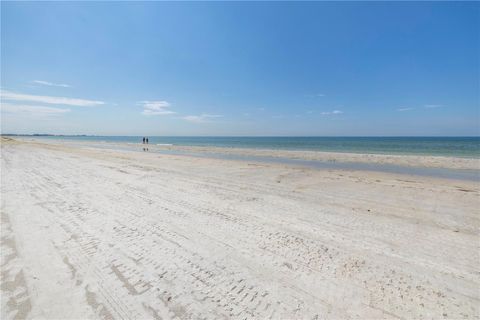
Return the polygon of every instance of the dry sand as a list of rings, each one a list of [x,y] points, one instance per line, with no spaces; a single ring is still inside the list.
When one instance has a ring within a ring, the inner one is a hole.
[[[480,290],[479,253],[479,183],[370,172],[318,170],[286,165],[107,150],[90,150],[66,146],[5,140],[2,145],[1,180],[1,293],[1,319],[43,318],[48,319],[246,319],[346,319],[351,318],[448,319],[479,318]]]

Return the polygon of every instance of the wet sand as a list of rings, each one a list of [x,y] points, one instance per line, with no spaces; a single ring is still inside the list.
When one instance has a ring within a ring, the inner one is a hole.
[[[479,204],[480,186],[478,182],[441,179],[355,170],[318,170],[284,164],[201,158],[189,156],[79,148],[67,145],[2,139],[1,179],[2,213],[1,266],[2,319],[29,318],[68,319],[219,319],[315,319],[380,318],[399,319],[478,318],[480,301],[479,244]],[[475,163],[450,160],[449,168],[475,168]],[[425,157],[425,165],[438,165],[438,159]]]

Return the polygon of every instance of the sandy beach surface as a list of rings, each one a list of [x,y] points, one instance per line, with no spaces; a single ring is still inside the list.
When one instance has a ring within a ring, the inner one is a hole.
[[[191,156],[82,148],[74,146],[2,139],[1,160],[1,319],[384,319],[478,319],[480,310],[479,227],[480,183],[476,182],[353,170],[321,170],[276,163],[201,158]],[[425,158],[419,165],[478,169],[478,160]],[[414,165],[412,158],[392,156],[396,164]],[[380,157],[356,155],[346,160],[355,161]]]

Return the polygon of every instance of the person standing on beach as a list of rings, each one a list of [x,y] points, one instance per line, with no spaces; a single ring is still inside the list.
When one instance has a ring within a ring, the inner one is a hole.
[[[145,137],[143,137],[143,144],[145,144]]]
[[[148,144],[149,143],[148,136],[146,139],[146,144]]]

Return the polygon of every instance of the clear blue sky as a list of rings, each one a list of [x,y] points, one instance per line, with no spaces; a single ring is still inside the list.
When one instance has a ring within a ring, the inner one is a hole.
[[[314,2],[295,3],[283,2],[135,3],[1,2],[1,62],[2,132],[119,135],[432,135],[479,135],[480,4],[473,2]]]

